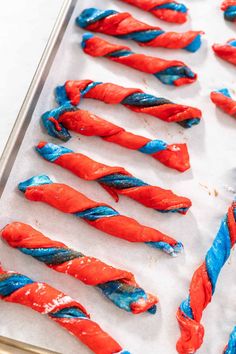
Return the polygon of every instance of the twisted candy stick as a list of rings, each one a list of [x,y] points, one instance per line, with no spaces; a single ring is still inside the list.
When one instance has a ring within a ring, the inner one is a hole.
[[[142,10],[147,11],[151,13],[155,16],[162,20],[169,22],[181,24],[187,21],[187,14],[188,10],[186,6],[173,0],[121,0],[124,2],[142,9]]]
[[[236,22],[236,1],[234,0],[226,0],[222,2],[221,8],[224,12],[224,18],[229,21],[234,22]]]
[[[98,136],[107,142],[111,142],[130,149],[139,151],[145,154],[149,155],[158,160],[165,165],[178,171],[183,172],[190,168],[188,149],[186,144],[175,144],[169,145],[161,140],[151,140],[142,136],[136,135],[95,115],[88,111],[78,109],[72,110],[70,104],[65,107],[61,106],[59,108],[46,112],[42,117],[42,121],[49,134],[54,137],[60,138],[64,141],[68,141],[71,137],[67,129],[71,130],[86,136]]]
[[[210,96],[213,103],[222,110],[226,113],[235,117],[236,117],[236,101],[232,99],[232,98],[228,89],[226,88],[224,88],[219,90],[211,92],[211,94]]]
[[[164,98],[145,93],[141,90],[136,88],[127,88],[111,83],[96,82],[91,80],[76,80],[74,81],[68,81],[62,86],[58,86],[55,91],[57,101],[59,104],[63,104],[69,100],[72,105],[78,105],[82,97],[85,98],[92,98],[111,104],[121,104],[125,106],[129,109],[135,112],[148,114],[158,118],[167,122],[176,122],[185,128],[189,128],[199,123],[202,114],[200,110],[196,108],[184,105],[174,103]]]
[[[227,345],[224,351],[224,354],[235,354],[236,352],[236,325],[230,335],[228,344]]]
[[[192,83],[197,80],[197,75],[188,67],[183,62],[175,60],[167,60],[155,57],[148,56],[144,54],[139,54],[132,52],[130,48],[126,46],[113,44],[98,37],[97,37],[90,33],[83,34],[81,44],[82,48],[85,53],[94,57],[105,57],[110,60],[128,66],[145,73],[152,74],[164,84],[179,86]]]
[[[123,39],[131,39],[137,42],[141,46],[162,47],[172,49],[184,49],[190,52],[195,52],[201,47],[201,37],[202,31],[188,31],[184,33],[170,32],[165,32],[159,27],[155,26],[151,26],[132,17],[132,15],[126,12],[124,13],[120,13],[114,10],[100,10],[96,8],[89,8],[82,11],[82,12],[76,19],[77,25],[90,31],[98,32],[114,36]]]
[[[204,310],[210,302],[214,293],[217,280],[221,270],[229,257],[231,248],[233,247],[236,241],[236,202],[233,202],[222,222],[219,230],[210,249],[208,251],[204,262],[195,272],[191,280],[189,296],[180,306],[177,313],[177,320],[178,320],[181,332],[181,336],[177,343],[177,351],[182,354],[195,353],[202,343],[204,334],[204,328],[200,322]]]
[[[151,186],[132,175],[122,167],[116,166],[112,167],[93,160],[86,156],[75,152],[62,146],[44,142],[40,142],[36,149],[39,154],[47,160],[55,163],[69,170],[81,178],[88,180],[94,180],[101,184],[114,198],[118,202],[118,194],[125,195],[139,202],[144,205],[162,212],[177,212],[185,214],[191,205],[191,201],[187,198],[178,196],[169,190],[165,190],[159,187]]]
[[[97,323],[92,321],[90,317],[82,305],[60,291],[52,287],[45,283],[36,282],[24,275],[12,272],[6,272],[0,266],[0,298],[7,302],[17,303],[29,307],[38,312],[47,315],[51,319],[67,330],[81,341],[95,353],[98,354],[110,354],[115,353],[130,354],[126,351],[121,351],[122,349],[120,345],[104,331],[100,327]]]
[[[226,44],[214,44],[212,47],[216,55],[222,59],[234,65],[236,65],[236,39],[231,39],[227,41]]]
[[[107,298],[120,308],[133,313],[138,314],[147,311],[151,313],[156,313],[156,308],[157,298],[154,296],[145,292],[136,282],[133,274],[129,272],[112,267],[93,257],[86,256],[81,253],[69,248],[64,244],[60,242],[52,240],[33,228],[29,225],[18,222],[14,222],[6,226],[1,233],[2,238],[11,246],[28,255],[32,256],[38,260],[45,263],[49,267],[59,272],[68,274],[80,280],[86,284],[98,287]]]
[[[154,229],[140,224],[135,220],[120,214],[114,209],[104,203],[95,202],[76,190],[64,184],[54,183],[45,175],[36,176],[19,184],[18,189],[25,193],[25,197],[32,201],[41,201],[63,212],[72,214],[85,220],[90,225],[113,236],[124,239],[131,242],[143,242],[154,248],[160,249],[173,256],[182,251],[183,245],[172,238]]]

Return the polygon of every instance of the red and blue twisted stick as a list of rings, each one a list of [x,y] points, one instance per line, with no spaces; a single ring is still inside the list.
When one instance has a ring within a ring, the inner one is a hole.
[[[165,21],[173,23],[181,24],[186,22],[187,20],[188,10],[186,6],[185,5],[174,0],[120,0],[131,5],[133,5],[143,10],[151,13],[158,18]]]
[[[69,101],[74,106],[78,105],[82,98],[89,98],[96,99],[108,104],[121,104],[133,111],[139,113],[144,113],[158,118],[167,122],[176,122],[185,128],[189,128],[199,123],[202,115],[201,111],[199,109],[189,106],[174,103],[169,100],[162,97],[158,97],[144,92],[140,89],[123,87],[112,83],[105,83],[88,80],[76,80],[72,81],[68,81],[62,86],[56,87],[55,92],[57,102],[62,105]]]
[[[89,31],[98,32],[113,36],[122,39],[130,39],[136,41],[140,46],[161,47],[172,49],[184,49],[190,52],[195,52],[201,47],[201,37],[202,31],[188,31],[183,33],[171,32],[166,32],[158,26],[151,26],[136,19],[130,14],[126,12],[124,14],[114,10],[102,10],[95,8],[89,8],[82,11],[82,13],[75,19],[78,26]]]
[[[227,21],[236,22],[236,0],[226,0],[222,2],[221,8],[224,12],[224,17]]]
[[[143,54],[134,53],[130,48],[126,46],[113,44],[99,37],[97,37],[90,33],[85,33],[82,37],[81,47],[86,54],[95,57],[104,57],[112,61],[119,63],[137,70],[143,72],[153,75],[164,84],[170,85],[181,86],[186,84],[190,84],[196,81],[197,76],[186,64],[181,61],[173,60],[168,60]]]
[[[225,263],[229,257],[232,248],[236,242],[236,204],[235,200],[229,208],[227,213],[222,222],[219,230],[214,240],[212,245],[208,251],[205,260],[199,268],[195,271],[190,284],[190,289],[188,298],[182,302],[177,313],[177,319],[179,323],[181,334],[176,347],[179,354],[191,354],[196,352],[202,344],[204,335],[204,328],[201,322],[202,315],[204,310],[210,302],[214,293],[218,277]]]
[[[56,137],[64,141],[68,141],[71,137],[71,136],[68,130],[87,136],[99,136],[105,141],[114,143],[129,149],[135,150],[150,156],[164,164],[166,166],[177,170],[183,172],[190,168],[189,156],[187,146],[186,144],[173,144],[169,145],[165,142],[157,139],[153,140],[132,133],[127,131],[123,128],[118,126],[99,117],[91,112],[72,107],[69,105],[64,105],[43,114],[42,119],[43,124],[49,135]]]
[[[67,148],[53,144],[44,142],[40,142],[36,148],[36,151],[46,160],[54,163],[70,171],[79,177],[91,181],[91,180],[96,181],[106,189],[114,198],[117,202],[119,200],[118,195],[124,195],[146,206],[161,212],[178,212],[182,214],[186,213],[191,205],[191,201],[187,198],[175,195],[172,191],[163,189],[159,187],[149,185],[131,174],[123,168],[118,166],[109,166],[96,161],[82,154],[73,152],[73,151]]]
[[[81,304],[58,290],[45,283],[40,282],[36,282],[24,275],[13,272],[5,271],[0,267],[0,297],[3,301],[20,304],[30,308],[42,314],[46,315],[76,337],[95,353],[98,354],[111,354],[115,353],[126,354],[130,354],[126,350],[123,351],[120,345],[111,337],[105,332],[101,328],[97,323],[91,320],[89,315]]]
[[[50,268],[56,271],[70,275],[90,286],[95,286],[111,301],[117,306],[122,309],[132,313],[137,314],[147,311],[153,314],[156,312],[157,297],[145,292],[137,283],[133,274],[127,271],[118,269],[106,264],[98,259],[91,257],[85,255],[68,247],[63,243],[50,239],[37,230],[26,224],[19,222],[14,222],[5,226],[1,233],[2,238],[11,246],[26,254],[31,256],[39,261],[44,263]]]
[[[83,194],[65,184],[53,183],[48,176],[44,175],[35,176],[23,182],[18,185],[19,190],[23,192],[28,200],[35,201],[41,201],[65,213],[72,214],[79,218],[81,218],[90,225],[110,235],[132,242],[139,242],[144,243],[154,248],[159,249],[173,256],[182,251],[183,245],[172,238],[155,229],[142,225],[133,219],[120,214],[112,207],[104,203],[94,201],[88,198]]]
[[[236,39],[231,39],[227,41],[226,44],[215,44],[212,46],[213,50],[217,56],[226,61],[234,65],[236,65]]]
[[[223,89],[218,90],[211,92],[211,93],[210,97],[213,103],[222,110],[229,115],[234,116],[236,119],[236,100],[233,100],[228,89],[227,88],[223,88]]]
[[[227,345],[224,350],[224,354],[235,354],[236,352],[236,325],[230,335],[228,344]]]

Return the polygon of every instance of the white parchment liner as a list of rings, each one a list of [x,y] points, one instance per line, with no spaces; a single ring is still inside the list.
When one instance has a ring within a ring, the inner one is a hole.
[[[216,41],[223,42],[234,36],[233,24],[226,23],[219,8],[221,1],[202,0],[184,1],[190,8],[191,19],[187,24],[180,26],[169,25],[142,11],[118,1],[79,0],[43,90],[0,203],[1,227],[8,218],[29,223],[50,237],[61,241],[88,255],[93,255],[113,265],[134,272],[138,281],[145,289],[158,295],[160,302],[157,315],[132,315],[117,308],[98,293],[96,289],[85,285],[66,275],[57,273],[32,258],[12,249],[1,241],[0,248],[0,258],[4,267],[27,275],[38,281],[48,282],[81,302],[97,322],[133,354],[174,354],[179,331],[175,316],[178,305],[187,295],[192,273],[202,261],[218,229],[220,221],[232,199],[236,172],[234,168],[236,141],[235,137],[236,121],[217,110],[208,98],[211,89],[224,87],[233,88],[235,84],[235,68],[214,57],[210,47]],[[100,81],[109,81],[129,87],[139,87],[147,92],[169,98],[177,102],[200,107],[203,111],[203,122],[187,131],[176,124],[167,124],[153,117],[134,113],[121,106],[106,105],[92,100],[84,100],[82,106],[130,130],[151,138],[159,138],[170,142],[187,142],[190,152],[192,169],[182,174],[167,168],[152,158],[95,138],[74,135],[66,146],[107,164],[123,166],[136,176],[152,184],[170,188],[178,194],[190,197],[194,205],[186,216],[157,213],[123,196],[117,205],[97,183],[81,180],[59,167],[46,162],[34,152],[33,147],[42,139],[60,144],[59,140],[50,138],[39,125],[39,117],[45,111],[54,107],[53,88],[68,79],[89,79]],[[75,16],[84,8],[92,6],[131,11],[136,18],[167,29],[182,31],[192,28],[206,31],[204,43],[200,51],[194,54],[182,51],[141,48],[134,43],[103,36],[112,42],[127,44],[137,51],[170,59],[184,60],[200,76],[197,83],[179,88],[162,85],[156,78],[101,58],[97,59],[85,55],[80,48],[81,30],[74,25]],[[18,182],[41,173],[46,173],[57,182],[65,182],[83,192],[93,199],[109,203],[120,212],[136,218],[144,224],[157,228],[183,242],[185,246],[185,253],[174,259],[144,245],[132,244],[97,231],[82,221],[72,216],[63,214],[46,205],[25,200],[23,194],[17,191]],[[0,334],[58,351],[64,354],[90,353],[82,344],[53,322],[27,308],[0,301]],[[204,313],[202,321],[206,330],[204,343],[199,354],[212,354],[221,353],[231,330],[236,323],[235,280],[236,262],[234,252],[221,273],[213,301]]]

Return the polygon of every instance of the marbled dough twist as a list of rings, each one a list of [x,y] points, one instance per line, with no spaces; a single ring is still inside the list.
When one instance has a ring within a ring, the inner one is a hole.
[[[199,268],[194,273],[190,285],[189,297],[181,303],[177,313],[177,319],[179,323],[181,334],[176,347],[179,354],[191,354],[196,352],[202,344],[204,335],[204,328],[201,322],[202,315],[204,310],[210,302],[214,293],[218,277],[225,263],[230,256],[231,248],[235,245],[236,239],[236,202],[233,202],[222,222],[219,230],[211,246],[206,255],[205,260]]]
[[[132,273],[118,269],[106,264],[98,259],[83,254],[68,247],[62,243],[51,239],[47,237],[40,232],[29,225],[19,222],[14,222],[5,226],[1,233],[2,238],[11,246],[28,255],[33,257],[56,271],[68,274],[85,283],[85,284],[98,287],[107,298],[120,308],[133,313],[138,314],[147,311],[151,313],[156,313],[156,308],[157,298],[154,296],[145,292],[137,283]]]
[[[143,54],[136,53],[126,46],[113,44],[99,37],[97,37],[90,33],[85,33],[82,37],[81,45],[84,52],[89,55],[95,57],[104,57],[110,60],[124,65],[145,73],[153,75],[164,84],[177,86],[181,86],[186,84],[190,84],[196,81],[197,76],[186,64],[181,61],[175,60],[168,60]]]
[[[111,354],[115,353],[130,354],[126,351],[123,351],[120,345],[111,337],[107,333],[103,331],[97,323],[91,320],[89,315],[81,304],[58,290],[45,283],[40,282],[36,282],[24,275],[13,272],[4,271],[0,265],[0,298],[4,301],[23,305],[29,307],[38,312],[45,315],[63,327],[76,337],[88,347],[96,354]]]
[[[41,201],[65,213],[73,214],[77,217],[81,218],[90,225],[99,230],[116,237],[132,242],[139,242],[144,243],[154,248],[160,249],[165,252],[173,256],[182,251],[183,246],[179,242],[155,229],[142,225],[133,219],[120,214],[115,209],[104,203],[94,201],[86,197],[85,195],[65,184],[53,183],[48,176],[44,175],[35,176],[23,182],[18,185],[19,190],[23,192],[28,200],[35,201]]]
[[[98,136],[107,142],[111,142],[130,149],[139,151],[156,159],[166,166],[177,170],[183,172],[190,168],[188,149],[186,144],[173,144],[169,145],[165,142],[157,139],[153,140],[132,133],[125,130],[125,129],[105,120],[90,112],[85,110],[77,109],[73,108],[69,105],[65,105],[49,111],[42,115],[42,121],[49,135],[56,137],[64,141],[68,141],[71,137],[71,136],[68,130],[87,136]]]
[[[135,19],[132,15],[127,12],[120,13],[114,10],[102,10],[95,8],[87,8],[77,17],[76,22],[78,26],[89,31],[98,32],[114,36],[121,39],[130,39],[136,41],[140,46],[161,47],[172,49],[184,49],[190,52],[195,52],[201,47],[201,37],[202,31],[188,31],[183,33],[171,32],[166,32],[158,26],[152,26]]]
[[[159,187],[149,185],[141,180],[135,177],[123,168],[118,166],[109,166],[96,161],[80,153],[75,153],[71,150],[64,147],[49,143],[41,142],[36,148],[37,152],[45,159],[61,166],[64,168],[69,170],[81,178],[88,180],[92,180],[96,181],[104,187],[114,198],[117,202],[119,194],[124,195],[146,206],[162,212],[177,212],[185,214],[191,205],[191,201],[187,198],[175,195],[172,191],[163,189]]]
[[[199,109],[189,106],[178,104],[162,97],[158,97],[144,92],[140,89],[123,87],[112,83],[105,83],[88,80],[76,80],[74,81],[68,81],[62,86],[56,87],[55,92],[57,102],[62,105],[69,101],[74,106],[78,105],[82,98],[89,98],[96,99],[108,104],[121,104],[133,111],[139,113],[144,113],[158,118],[167,122],[176,122],[185,128],[189,128],[199,123],[202,115],[201,111]],[[69,107],[65,107],[66,111]]]

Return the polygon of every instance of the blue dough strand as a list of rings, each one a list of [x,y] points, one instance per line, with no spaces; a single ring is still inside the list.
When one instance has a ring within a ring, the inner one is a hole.
[[[49,118],[53,118],[57,121],[61,114],[68,112],[75,111],[76,108],[73,106],[67,101],[65,101],[63,105],[50,111],[45,112],[41,117],[42,123],[47,131],[49,135],[60,139],[64,141],[68,141],[71,137],[70,133],[69,132],[61,123],[57,122],[60,128],[60,130],[57,129],[54,122],[50,121]],[[62,90],[58,89],[57,92],[58,96],[60,100],[63,98],[64,100],[64,95],[60,95]]]
[[[174,3],[168,3],[156,6],[151,10],[155,10],[162,9],[167,9],[183,13],[187,13],[187,7],[183,4],[181,4],[173,2]]]
[[[18,184],[18,189],[23,192],[25,192],[28,187],[44,185],[51,184],[53,183],[47,175],[37,175],[39,176],[35,176],[25,181]]]
[[[67,308],[63,308],[63,309],[58,311],[54,313],[49,313],[50,317],[57,318],[83,318],[85,319],[89,317],[77,307],[69,307]]]
[[[113,187],[117,189],[123,189],[141,186],[146,186],[148,185],[139,179],[132,176],[125,175],[116,173],[115,174],[111,174],[97,179],[98,182],[103,183],[109,186],[109,187]]]
[[[225,96],[229,98],[232,98],[228,89],[227,88],[223,88],[215,91],[218,92]]]
[[[221,224],[220,228],[216,237],[211,247],[207,253],[205,260],[208,274],[212,287],[212,293],[214,294],[216,284],[219,274],[230,254],[231,248],[231,243],[229,231],[227,223],[227,217],[225,217]]]
[[[201,46],[201,36],[202,35],[198,34],[191,43],[187,45],[184,49],[188,51],[193,53],[197,51]]]
[[[113,10],[100,10],[97,8],[88,8],[84,10],[83,10],[80,15],[76,18],[76,24],[81,27],[84,28],[98,21],[107,17],[108,16],[118,13],[117,11]]]
[[[224,16],[226,20],[234,22],[236,19],[236,6],[229,6],[224,13]]]
[[[73,153],[73,151],[72,150],[65,147],[50,143],[48,143],[43,146],[43,147],[38,148],[38,147],[35,148],[38,153],[45,159],[48,161],[52,162],[56,161],[59,157],[66,154]]]
[[[230,335],[229,341],[226,349],[224,353],[225,354],[235,354],[236,352],[236,325]]]
[[[152,154],[156,153],[160,151],[166,150],[168,145],[164,142],[156,139],[149,142],[138,150],[141,152],[147,154]]]
[[[19,289],[29,284],[32,284],[33,282],[31,279],[26,276],[19,274],[13,273],[10,273],[6,274],[0,274],[0,296],[4,297],[9,296],[14,292]]]
[[[101,218],[108,217],[116,216],[120,214],[115,210],[110,207],[106,206],[99,206],[94,208],[83,210],[85,211],[75,213],[76,216],[79,217],[83,218],[90,221],[95,221]]]
[[[229,40],[228,44],[234,47],[236,47],[236,39],[234,39],[230,41]]]
[[[80,253],[70,249],[56,248],[53,247],[49,248],[21,248],[21,247],[17,249],[19,250],[23,253],[31,256],[37,259],[38,261],[43,262],[49,265],[55,265],[63,263],[74,259],[77,258],[83,257],[83,254]]]

